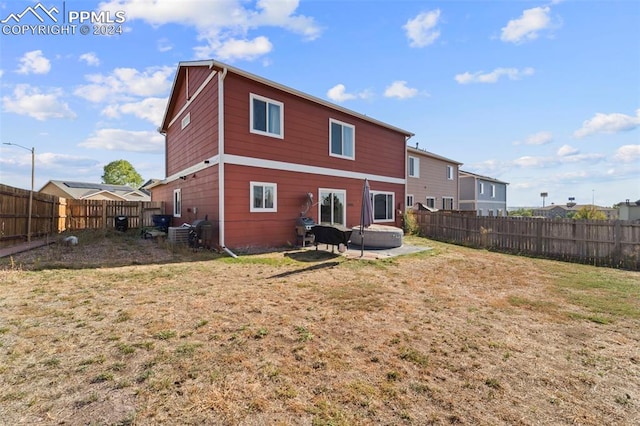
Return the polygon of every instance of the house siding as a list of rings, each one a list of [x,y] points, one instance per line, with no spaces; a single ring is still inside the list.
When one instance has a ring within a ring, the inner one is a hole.
[[[217,78],[214,77],[192,101],[190,105],[180,114],[167,131],[166,138],[166,175],[170,176],[194,164],[216,155],[218,151],[218,97]],[[206,79],[212,71],[208,69],[189,68],[189,92],[195,92]],[[185,96],[177,96],[177,106],[172,109],[174,115],[170,116],[172,120],[188,101],[186,94]],[[178,94],[186,93],[186,83],[183,79],[177,87]],[[190,124],[183,129],[181,125],[182,119],[190,113]]]
[[[479,215],[486,216],[492,215],[495,216],[502,215],[507,216],[507,183],[488,179],[484,179],[479,176],[462,172],[459,178],[460,184],[460,210],[475,210]],[[492,186],[495,186],[495,196],[492,196]],[[480,188],[483,184],[485,193],[481,193]]]
[[[268,86],[258,86],[250,80],[230,73],[225,80],[225,153],[278,161],[388,176],[404,179],[405,170],[404,161],[405,137],[400,134],[338,111],[314,103]],[[250,132],[250,92],[283,103],[284,119],[284,139],[255,134]],[[355,160],[333,157],[329,155],[329,119],[335,119],[355,126]]]
[[[173,220],[177,223],[190,223],[205,216],[217,224],[220,244],[233,249],[260,247],[278,247],[296,243],[295,221],[304,210],[307,194],[312,193],[316,204],[305,214],[318,221],[319,188],[327,188],[346,191],[346,225],[350,227],[359,224],[362,190],[365,177],[369,178],[372,191],[390,192],[394,193],[394,218],[380,224],[400,225],[397,209],[403,209],[405,184],[405,152],[408,133],[345,111],[288,91],[283,87],[247,77],[244,72],[229,71],[225,74],[222,87],[218,87],[220,74],[211,79],[197,96],[192,95],[211,74],[209,66],[191,65],[179,68],[163,125],[166,135],[167,179],[153,189],[153,199],[165,201],[168,215],[173,212],[173,191],[181,188],[182,216]],[[250,93],[283,103],[283,139],[250,132]],[[329,153],[329,119],[335,119],[355,126],[355,160],[332,157]],[[250,208],[251,181],[277,184],[277,212],[252,212]],[[224,155],[218,155],[219,93],[223,93]],[[189,112],[192,122],[181,130],[181,120]],[[190,77],[188,91],[185,80],[188,69]],[[187,92],[192,93],[191,101],[187,101]]]
[[[414,203],[421,203],[426,205],[426,201],[427,197],[435,199],[435,208],[442,209],[443,201],[443,197],[448,197],[453,198],[453,210],[458,209],[458,200],[459,196],[458,181],[458,173],[459,163],[440,158],[425,151],[421,151],[414,149],[408,149],[407,156],[419,158],[419,178],[407,176],[407,194],[414,195]],[[453,179],[449,180],[447,177],[447,166],[453,167]]]
[[[225,208],[226,218],[225,222],[226,244],[234,248],[273,247],[295,244],[295,221],[302,214],[313,219],[317,224],[319,220],[319,188],[327,188],[346,191],[346,227],[359,225],[364,181],[357,179],[350,179],[252,167],[237,165],[226,165],[225,200]],[[250,185],[252,181],[275,183],[277,187],[277,212],[250,212]],[[401,185],[370,181],[371,191],[394,192],[395,210],[402,201],[404,193]],[[305,212],[307,192],[313,194],[314,204]],[[399,219],[396,211],[395,221],[380,222],[381,224],[394,225]]]

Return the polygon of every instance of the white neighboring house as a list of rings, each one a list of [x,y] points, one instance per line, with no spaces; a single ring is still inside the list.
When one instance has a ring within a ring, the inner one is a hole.
[[[136,189],[126,185],[120,185],[100,184],[81,182],[51,180],[41,188],[39,192],[64,198],[82,200],[101,200],[124,201],[140,201],[144,202],[151,201],[150,194],[144,190]]]

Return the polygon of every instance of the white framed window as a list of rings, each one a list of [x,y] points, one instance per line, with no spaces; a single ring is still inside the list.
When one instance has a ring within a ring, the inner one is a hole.
[[[183,129],[189,125],[190,123],[190,113],[191,112],[187,113],[185,117],[184,116],[181,122],[181,129]]]
[[[329,119],[329,154],[332,156],[354,160],[355,158],[355,126],[333,119]]]
[[[491,197],[494,198],[496,197],[496,186],[493,184],[491,184]]]
[[[284,103],[270,99],[254,94],[250,94],[250,132],[263,135],[284,139]]]
[[[483,182],[479,182],[479,194],[484,194],[484,184]]]
[[[443,197],[442,208],[444,210],[453,210],[453,197]]]
[[[250,212],[277,212],[277,184],[273,183],[257,182],[250,182]]]
[[[417,157],[412,157],[410,156],[408,160],[408,173],[409,177],[413,177],[418,178],[420,177],[419,168],[419,158]]]
[[[430,208],[435,208],[436,201],[435,197],[428,197],[427,195],[426,200],[426,206]]]
[[[181,217],[181,189],[175,189],[173,193],[173,216],[176,217]]]
[[[454,172],[453,166],[449,165],[447,165],[446,168],[446,176],[448,180],[453,180],[454,178],[453,170]]]
[[[479,217],[480,216],[483,216],[483,209],[478,209],[477,213]]]
[[[406,200],[406,207],[411,208],[413,207],[414,203],[414,196],[412,195],[407,195]]]
[[[392,221],[395,219],[394,212],[394,200],[395,194],[392,192],[382,192],[372,191],[371,194],[372,199],[373,211],[374,222],[383,221]]]
[[[320,188],[319,193],[319,216],[321,224],[329,224],[331,225],[338,224],[346,226],[346,190]]]

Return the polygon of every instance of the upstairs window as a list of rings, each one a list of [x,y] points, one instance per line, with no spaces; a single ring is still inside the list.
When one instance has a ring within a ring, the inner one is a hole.
[[[493,183],[491,186],[491,197],[494,198],[496,197],[496,187]]]
[[[253,94],[250,94],[250,132],[263,135],[280,138],[284,138],[283,131],[283,103]]]
[[[479,194],[483,195],[484,193],[484,184],[483,182],[479,182]]]
[[[453,166],[447,165],[446,168],[446,175],[448,180],[452,180],[454,179],[453,170]]]
[[[355,156],[354,152],[355,130],[355,126],[332,119],[330,119],[329,128],[330,139],[329,143],[330,155],[332,156],[344,158],[353,160]]]
[[[250,182],[251,195],[250,199],[251,201],[250,212],[277,212],[277,185],[274,183]]]
[[[408,165],[408,172],[409,177],[412,177],[419,178],[419,158],[410,156],[409,158]]]

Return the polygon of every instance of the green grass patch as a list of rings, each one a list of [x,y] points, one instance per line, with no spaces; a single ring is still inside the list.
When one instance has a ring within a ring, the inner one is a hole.
[[[638,275],[633,273],[625,274],[610,274],[608,270],[603,268],[586,267],[580,266],[575,267],[575,271],[561,273],[555,282],[556,290],[570,303],[584,308],[596,315],[585,315],[586,319],[596,322],[609,322],[608,317],[616,317],[634,319],[640,319],[640,285],[638,285]],[[570,314],[575,318],[575,314]]]

